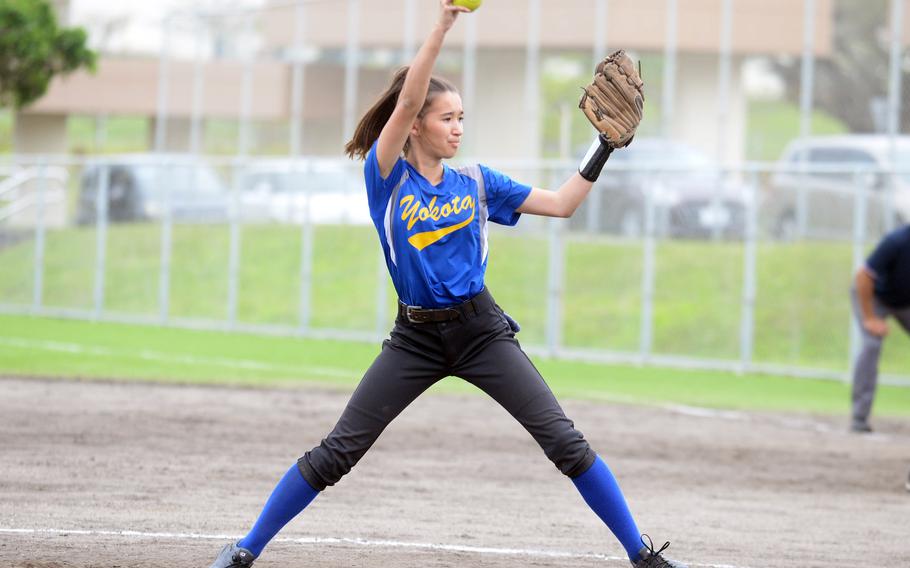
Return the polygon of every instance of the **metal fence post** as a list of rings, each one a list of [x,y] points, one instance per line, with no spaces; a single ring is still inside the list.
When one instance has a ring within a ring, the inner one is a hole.
[[[229,210],[230,235],[229,252],[228,281],[227,316],[229,328],[235,327],[237,320],[237,313],[239,290],[239,276],[241,249],[240,200],[240,174],[241,164],[236,160],[233,165],[231,198]]]
[[[754,313],[757,289],[756,274],[757,227],[758,207],[757,199],[758,175],[757,170],[750,173],[750,180],[747,187],[748,195],[744,237],[744,252],[742,310],[742,314],[740,334],[740,360],[743,372],[748,370],[752,361],[754,346]]]
[[[95,115],[94,126],[94,135],[93,140],[94,148],[94,152],[99,153],[103,153],[107,145],[108,127],[108,115],[105,113],[100,113]]]
[[[191,123],[189,141],[189,149],[191,154],[198,154],[201,149],[201,129],[205,82],[205,74],[202,51],[205,38],[203,34],[208,32],[207,23],[199,11],[194,14],[195,21],[199,27],[195,37],[193,71],[192,101],[191,114]]]
[[[290,155],[295,156],[302,155],[304,122],[303,117],[303,105],[305,82],[305,65],[303,60],[306,17],[306,12],[304,0],[297,0],[295,8],[295,17],[292,65],[291,104],[290,145]]]
[[[311,297],[313,270],[313,252],[315,231],[313,229],[310,217],[310,195],[305,188],[302,194],[303,208],[301,212],[301,265],[299,295],[299,316],[298,329],[301,334],[307,333],[310,327],[311,313]],[[295,171],[300,172],[300,166],[296,166]],[[303,176],[307,173],[304,169]]]
[[[172,25],[171,17],[165,17],[162,22],[162,42],[159,63],[156,110],[155,148],[155,152],[164,152],[166,148],[167,132],[167,124],[169,109],[168,99],[169,95],[169,82],[170,74],[169,61],[170,37]]]
[[[546,342],[549,354],[555,357],[562,342],[562,310],[564,275],[565,268],[563,244],[561,233],[562,225],[562,219],[550,218],[548,222],[548,243],[549,247],[548,278],[547,311]]]
[[[465,37],[463,49],[462,92],[464,108],[471,109],[476,108],[476,87],[478,18],[465,18]],[[472,131],[474,122],[469,114],[464,123],[468,132]],[[470,137],[467,141],[470,149],[466,154],[473,154],[474,137]]]
[[[867,184],[859,172],[854,172],[854,215],[853,222],[854,226],[853,241],[853,270],[857,270],[864,262],[865,251],[867,207]],[[853,364],[858,354],[860,346],[860,330],[851,309],[849,321],[850,327],[850,347],[847,377],[849,377],[849,369]]]
[[[388,330],[387,294],[388,282],[388,271],[385,260],[384,254],[380,251],[377,257],[378,261],[377,266],[377,279],[375,288],[376,316],[375,328],[378,339],[384,338]]]
[[[891,0],[891,36],[890,40],[887,130],[889,141],[889,162],[892,170],[888,175],[887,197],[886,201],[887,209],[885,217],[885,229],[889,232],[897,226],[897,213],[895,205],[895,193],[898,186],[898,175],[894,169],[899,167],[897,149],[897,137],[900,132],[900,121],[902,101],[902,74],[901,70],[902,54],[903,24],[904,20],[903,9],[904,0]]]
[[[587,198],[586,230],[593,235],[600,233],[600,223],[604,190],[601,186],[594,184]]]
[[[35,238],[33,280],[33,297],[32,308],[34,312],[38,312],[41,308],[43,301],[43,287],[45,240],[45,212],[47,181],[47,163],[42,161],[38,169],[39,175],[35,217]]]
[[[593,19],[594,27],[593,50],[592,52],[593,58],[593,66],[595,66],[607,56],[607,27],[609,22],[608,17],[608,7],[607,0],[594,0],[594,15]]]
[[[342,140],[347,141],[353,134],[355,127],[355,117],[358,87],[358,76],[360,52],[359,47],[360,23],[360,0],[347,0],[347,43],[345,53],[345,66],[343,120],[343,127]]]
[[[110,172],[110,165],[101,167],[96,198],[96,256],[94,290],[94,318],[99,319],[103,310],[105,290],[106,256],[108,216],[108,196]]]
[[[642,362],[646,362],[651,354],[653,338],[653,306],[655,282],[655,247],[656,215],[653,191],[655,183],[648,183],[645,187],[645,206],[644,251],[641,293],[642,299],[639,350],[639,355]]]
[[[804,27],[800,82],[800,137],[805,138],[811,135],[812,127],[813,100],[814,90],[814,67],[815,63],[814,54],[815,28],[815,0],[804,0]],[[806,186],[806,170],[808,166],[808,159],[807,152],[803,151],[799,157],[800,172],[796,203],[796,236],[801,239],[806,237],[808,230],[808,190]]]
[[[169,298],[171,274],[172,230],[172,213],[170,184],[162,181],[167,179],[166,173],[169,166],[166,162],[160,162],[156,170],[157,180],[158,185],[161,189],[162,203],[162,220],[160,244],[160,257],[158,297],[159,319],[162,324],[167,322],[169,311]]]
[[[729,125],[731,82],[733,7],[733,0],[723,0],[721,14],[720,46],[719,61],[717,109],[718,109],[717,122],[716,159],[718,164],[726,164],[728,152],[727,144]],[[714,211],[718,211],[722,208],[720,192],[712,192],[710,208]],[[714,242],[719,241],[721,237],[721,227],[715,223],[711,229],[711,237]],[[725,183],[725,171],[721,169],[720,174],[721,184]]]
[[[402,52],[402,56],[401,65],[408,65],[414,57],[416,50],[415,46],[416,44],[416,0],[404,0],[404,16]],[[475,20],[477,18],[467,18],[468,21]],[[465,105],[467,109],[472,107]]]
[[[726,162],[729,115],[730,108],[731,76],[733,9],[733,0],[722,0],[720,36],[717,109],[717,129],[716,154],[717,162],[722,164]]]
[[[251,150],[253,133],[252,114],[254,80],[255,66],[254,68],[255,54],[248,51],[243,55],[243,66],[240,89],[240,96],[238,139],[237,154],[245,157]],[[251,34],[252,18],[248,17],[245,22],[244,33],[248,38]]]
[[[528,0],[528,14],[524,90],[524,106],[525,114],[528,118],[525,122],[527,128],[528,150],[528,157],[535,160],[540,156],[541,148],[541,125],[539,120],[541,103],[540,66],[541,0]]]
[[[663,79],[661,106],[661,135],[670,139],[675,111],[676,85],[678,21],[678,0],[666,0],[667,15],[666,19]]]

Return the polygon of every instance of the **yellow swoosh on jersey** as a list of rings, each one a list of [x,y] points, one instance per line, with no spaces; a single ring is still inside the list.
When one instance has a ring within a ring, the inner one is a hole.
[[[437,221],[459,214],[467,209],[471,209],[471,214],[469,218],[454,225],[431,231],[416,233],[407,239],[410,244],[420,250],[440,240],[445,236],[466,226],[475,218],[476,203],[473,197],[469,195],[461,196],[453,196],[451,200],[440,205],[437,204],[437,197],[433,197],[427,205],[422,205],[412,194],[402,197],[399,203],[401,210],[401,219],[406,222],[408,231],[419,221],[425,221],[429,219]]]
[[[470,217],[460,223],[432,231],[416,233],[408,238],[408,242],[418,250],[420,250],[438,241],[447,235],[452,233],[469,225],[474,218],[476,210],[472,210]]]

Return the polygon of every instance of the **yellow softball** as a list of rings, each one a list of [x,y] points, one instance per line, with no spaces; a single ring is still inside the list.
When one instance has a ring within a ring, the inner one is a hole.
[[[458,6],[467,8],[472,11],[476,10],[482,4],[482,0],[453,0],[452,4]]]

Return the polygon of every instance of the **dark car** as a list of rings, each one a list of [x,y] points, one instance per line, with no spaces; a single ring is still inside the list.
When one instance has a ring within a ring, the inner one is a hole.
[[[695,148],[672,140],[643,138],[635,140],[630,146],[613,152],[591,194],[571,220],[570,225],[574,230],[638,237],[644,233],[648,198],[652,200],[654,211],[654,227],[656,236],[705,238],[716,237],[742,237],[745,229],[745,216],[750,194],[746,186],[725,178],[711,161]]]
[[[113,222],[126,222],[161,219],[168,210],[171,218],[176,220],[209,222],[227,220],[229,203],[229,192],[212,168],[203,162],[191,158],[154,155],[120,156],[112,160],[99,161],[86,166],[81,179],[77,218],[79,224],[95,223],[97,216],[97,198],[101,182],[101,172],[108,172],[107,189],[107,219]]]

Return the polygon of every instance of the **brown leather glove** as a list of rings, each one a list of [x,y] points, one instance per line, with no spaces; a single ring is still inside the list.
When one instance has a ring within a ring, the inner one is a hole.
[[[607,57],[597,65],[592,83],[585,87],[579,105],[589,120],[613,149],[629,145],[642,118],[644,96],[643,83],[635,65],[623,50],[618,50]]]

